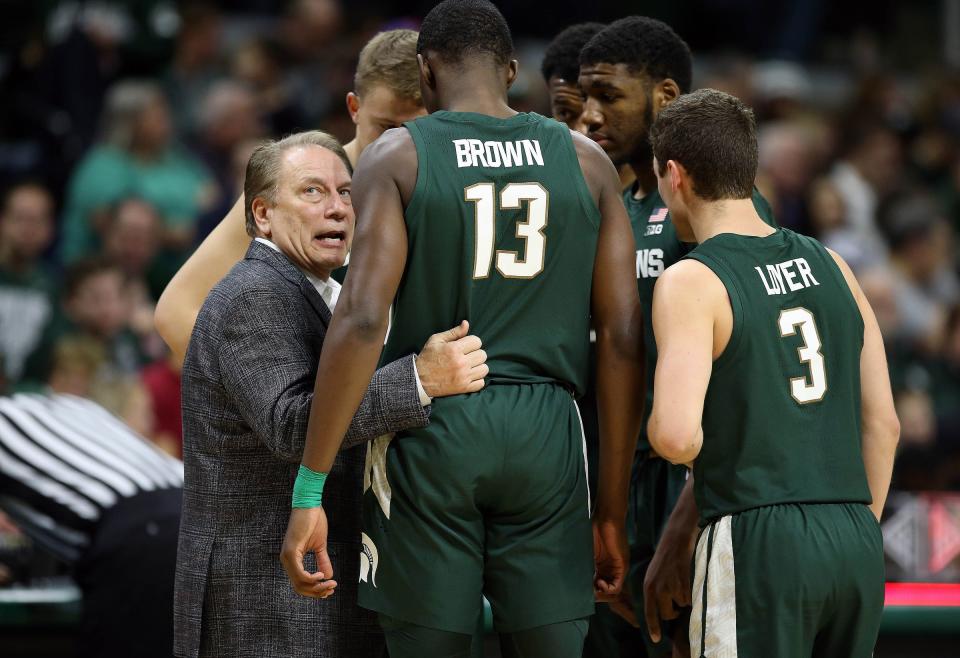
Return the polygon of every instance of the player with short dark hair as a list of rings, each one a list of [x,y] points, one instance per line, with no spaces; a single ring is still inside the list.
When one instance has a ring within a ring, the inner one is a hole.
[[[578,84],[580,51],[587,42],[605,26],[595,21],[572,25],[560,32],[546,48],[541,66],[541,72],[548,88],[553,118],[565,124],[571,129],[586,134],[586,129],[581,120],[583,100]]]
[[[633,16],[617,20],[593,37],[581,50],[579,84],[585,96],[583,119],[590,137],[599,143],[617,165],[630,164],[638,180],[623,193],[636,244],[636,279],[644,312],[647,387],[646,414],[653,406],[653,378],[657,357],[651,321],[651,309],[654,285],[665,269],[682,258],[690,247],[679,240],[666,205],[657,190],[649,141],[649,130],[657,114],[690,90],[692,82],[692,56],[686,42],[668,25],[651,17]],[[637,616],[646,616],[646,628],[641,629],[648,656],[671,656],[671,641],[661,641],[660,619],[674,620],[689,603],[689,557],[696,526],[696,511],[685,467],[671,465],[655,454],[643,432],[639,440],[630,493],[631,575],[628,582]],[[682,618],[677,624],[668,624],[664,634],[682,643],[687,635]],[[775,223],[767,202],[755,190],[754,199],[759,213],[769,223]],[[636,655],[627,629],[620,629],[621,655]],[[678,517],[665,529],[667,521],[676,505]],[[655,551],[662,537],[670,551]],[[652,563],[651,580],[645,585],[647,570]],[[601,631],[593,624],[591,635]],[[613,649],[604,649],[603,653],[610,656]]]
[[[693,463],[701,530],[696,546],[690,640],[695,655],[794,658],[870,658],[878,635],[884,596],[884,551],[879,523],[889,486],[899,432],[882,338],[872,310],[846,262],[812,238],[767,225],[758,214],[751,196],[757,163],[757,140],[753,114],[739,99],[708,88],[684,96],[660,112],[650,134],[659,191],[669,207],[679,238],[699,245],[660,277],[654,292],[653,319],[658,350],[654,404],[647,431],[653,448],[673,463]]]
[[[351,269],[322,357],[312,413],[299,488],[314,498],[339,446],[347,414],[378,361],[392,301],[392,323],[384,354],[390,355],[444,317],[466,319],[485,343],[489,373],[484,390],[436,404],[427,430],[379,439],[369,452],[360,603],[380,612],[391,656],[465,656],[480,611],[481,593],[490,600],[504,656],[579,657],[594,598],[616,596],[626,568],[623,527],[630,466],[641,419],[641,318],[634,280],[632,242],[615,169],[595,144],[552,120],[510,109],[506,93],[517,72],[508,25],[494,5],[482,0],[448,0],[434,7],[422,23],[418,53],[424,104],[434,113],[386,133],[362,155],[352,189],[359,213]],[[314,502],[293,510],[281,558],[298,592],[329,596],[330,559],[326,557],[326,515]],[[581,427],[573,399],[584,388],[591,317],[598,337],[601,428],[601,486],[593,519],[594,559]],[[301,560],[306,552],[317,551],[321,574],[306,573]]]

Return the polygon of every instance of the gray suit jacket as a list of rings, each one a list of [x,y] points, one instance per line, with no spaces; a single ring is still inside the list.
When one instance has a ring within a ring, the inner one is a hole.
[[[383,655],[383,642],[373,614],[356,606],[360,545],[360,501],[365,448],[357,444],[391,431],[425,426],[429,420],[417,394],[412,355],[378,370],[357,413],[327,481],[323,502],[331,522],[329,549],[339,587],[334,596],[322,601],[301,597],[292,590],[278,557],[289,514],[292,486],[301,459],[317,364],[331,313],[311,283],[282,254],[254,241],[245,256],[212,290],[199,313],[186,356],[182,376],[185,479],[175,592],[175,654],[185,658],[208,656],[264,658],[362,658]]]

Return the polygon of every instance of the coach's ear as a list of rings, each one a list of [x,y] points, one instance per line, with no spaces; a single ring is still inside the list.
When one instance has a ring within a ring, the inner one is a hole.
[[[271,217],[272,213],[270,208],[263,197],[257,195],[251,204],[251,209],[258,234],[269,239],[272,237]]]
[[[518,73],[518,60],[512,59],[509,63],[507,69],[507,88],[509,89],[515,81],[517,77]]]

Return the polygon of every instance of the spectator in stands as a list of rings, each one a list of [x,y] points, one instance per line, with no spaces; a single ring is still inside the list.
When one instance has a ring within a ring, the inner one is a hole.
[[[286,4],[285,10],[278,27],[278,42],[282,47],[285,59],[284,74],[286,81],[292,91],[291,99],[306,122],[300,129],[314,127],[333,105],[334,99],[331,93],[331,63],[335,58],[335,38],[340,30],[344,18],[340,0],[293,0]]]
[[[59,340],[67,336],[83,336],[98,344],[104,351],[105,357],[102,378],[135,374],[143,364],[143,357],[137,339],[129,329],[130,311],[125,294],[125,282],[122,270],[116,265],[101,258],[92,258],[79,261],[69,268],[65,277],[62,313],[52,325],[28,361],[27,371],[32,380],[46,382],[52,369],[53,349]]]
[[[264,136],[256,97],[247,85],[233,80],[221,80],[212,86],[203,99],[199,110],[197,138],[194,142],[196,153],[212,174],[216,189],[213,203],[200,219],[198,238],[204,238],[229,210],[242,191],[242,177],[238,179],[234,160],[237,149]]]
[[[133,196],[119,202],[113,210],[107,225],[103,252],[106,257],[121,269],[128,280],[141,280],[146,282],[152,265],[160,247],[160,237],[162,230],[162,221],[155,207],[146,201]]]
[[[275,40],[267,38],[255,38],[241,45],[232,53],[230,64],[231,75],[234,79],[247,85],[254,93],[257,107],[270,134],[274,136],[283,136],[310,124],[295,102],[295,92],[284,76],[284,58],[280,47]]]
[[[184,469],[180,462],[159,452],[97,404],[69,395],[18,395],[0,398],[0,508],[34,543],[53,553],[68,565],[84,596],[78,655],[82,658],[169,658],[172,654],[173,587]]]
[[[929,354],[939,351],[945,333],[948,310],[960,301],[960,282],[951,259],[953,251],[950,227],[942,212],[931,198],[922,194],[911,194],[892,201],[883,213],[883,221],[890,236],[891,253],[896,301],[902,322],[900,328],[902,338]]]
[[[197,217],[211,203],[212,187],[209,174],[200,162],[174,145],[168,105],[159,86],[151,82],[128,81],[118,83],[109,92],[103,119],[101,142],[90,151],[77,167],[68,186],[63,222],[62,257],[67,262],[95,253],[104,238],[110,207],[118,201],[129,196],[138,196],[152,203],[159,211],[163,220],[162,244],[172,251],[181,253],[193,244]]]
[[[152,434],[150,438],[159,447],[172,456],[182,459],[183,453],[181,394],[181,361],[170,351],[164,356],[142,369],[141,380],[150,399]]]
[[[54,237],[53,201],[47,189],[36,183],[23,183],[10,188],[0,207],[0,349],[7,379],[14,384],[22,377],[26,360],[36,347],[41,336],[52,319],[55,308],[55,279],[40,260]]]
[[[760,127],[758,135],[759,161],[759,175],[766,177],[773,188],[773,211],[781,226],[797,231],[807,232],[806,190],[811,184],[813,159],[811,139],[802,126],[796,122],[783,120]]]
[[[169,278],[169,273],[163,270],[157,258],[159,252],[162,224],[156,209],[146,201],[133,197],[121,201],[113,210],[106,235],[103,253],[107,260],[117,265],[124,275],[124,294],[129,311],[129,328],[137,337],[142,351],[151,359],[161,356],[165,350],[153,327],[153,314],[156,301]]]
[[[136,374],[123,373],[110,366],[105,346],[88,335],[68,334],[58,338],[51,349],[49,378],[47,383],[49,391],[74,395],[92,400],[123,420],[138,433],[146,437],[154,437],[154,415],[151,396]]]
[[[842,133],[845,144],[843,158],[833,167],[830,178],[843,199],[846,212],[846,224],[862,242],[864,264],[874,264],[884,261],[887,256],[887,248],[878,228],[877,213],[879,205],[901,182],[903,167],[900,142],[895,132],[881,123],[855,116],[850,118]]]
[[[180,12],[180,26],[175,45],[172,62],[163,79],[164,89],[171,105],[174,126],[181,139],[192,138],[202,134],[201,117],[203,100],[220,75],[219,59],[223,18],[218,10],[212,3],[202,2],[182,5]]]

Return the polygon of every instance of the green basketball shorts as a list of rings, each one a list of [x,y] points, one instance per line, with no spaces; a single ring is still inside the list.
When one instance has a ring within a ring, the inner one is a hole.
[[[587,617],[593,613],[593,555],[583,434],[575,403],[566,389],[553,384],[493,385],[475,394],[435,399],[428,427],[378,439],[369,446],[364,486],[362,548],[359,601],[362,606],[419,626],[459,633],[473,633],[481,610],[482,593],[491,603],[496,631],[511,632]]]
[[[690,637],[692,654],[712,658],[811,658],[870,658],[877,639],[884,599],[884,562],[881,530],[869,507],[859,503],[839,504],[786,504],[761,507],[716,520],[702,530],[696,546]]]

